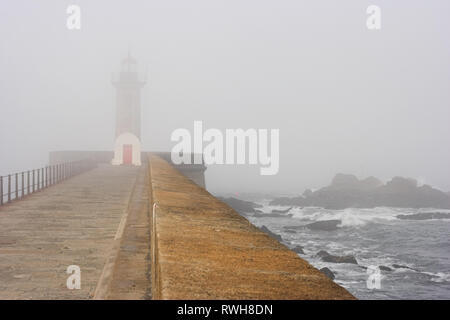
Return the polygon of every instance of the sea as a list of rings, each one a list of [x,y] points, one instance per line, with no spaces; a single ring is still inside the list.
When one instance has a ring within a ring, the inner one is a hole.
[[[281,236],[285,245],[292,248],[298,245],[303,247],[304,253],[298,255],[318,269],[328,267],[335,275],[334,281],[345,288],[359,299],[450,299],[450,219],[408,220],[398,219],[397,215],[407,215],[428,212],[437,212],[450,213],[450,210],[428,208],[418,209],[379,207],[371,209],[361,209],[353,208],[341,210],[331,210],[315,207],[293,207],[281,217],[261,217],[245,216],[249,221],[258,227],[265,226]],[[290,226],[304,226],[312,222],[337,219],[341,221],[336,230],[329,231],[311,230],[306,227],[295,228],[295,232],[284,229]],[[335,256],[352,255],[356,258],[358,265],[347,263],[331,263],[322,261],[316,254],[322,249]],[[288,206],[269,206],[270,199],[251,200],[263,206],[259,210],[269,214],[274,210],[286,210]],[[374,281],[374,271],[379,281]],[[393,271],[385,271],[386,267]]]

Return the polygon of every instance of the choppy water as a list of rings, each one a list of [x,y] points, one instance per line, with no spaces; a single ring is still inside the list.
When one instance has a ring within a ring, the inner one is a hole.
[[[431,211],[450,212],[449,210],[433,209],[410,209],[388,208],[331,210],[319,208],[292,208],[289,213],[294,215],[290,218],[248,217],[251,222],[258,226],[264,225],[274,232],[280,234],[289,247],[300,245],[304,247],[305,254],[300,256],[318,268],[327,267],[335,273],[335,282],[343,286],[359,299],[450,299],[450,219],[414,221],[396,219],[397,215]],[[354,255],[361,266],[387,266],[395,271],[381,271],[381,289],[368,289],[366,282],[369,276],[366,270],[356,265],[350,264],[327,263],[320,260],[316,255],[319,250],[325,250],[334,255]],[[335,231],[313,231],[303,227],[294,233],[285,232],[283,226],[299,226],[317,221],[336,219],[343,221]],[[260,201],[264,206],[261,210],[269,214],[273,209],[285,209],[289,207],[267,205],[268,201]],[[393,264],[404,265],[413,269],[402,268],[394,269]]]

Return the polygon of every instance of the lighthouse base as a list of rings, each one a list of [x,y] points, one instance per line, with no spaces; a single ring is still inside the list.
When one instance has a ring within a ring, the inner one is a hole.
[[[130,133],[124,133],[117,137],[115,144],[114,153],[114,157],[111,162],[112,165],[128,165],[141,166],[141,144],[138,138],[134,135]]]

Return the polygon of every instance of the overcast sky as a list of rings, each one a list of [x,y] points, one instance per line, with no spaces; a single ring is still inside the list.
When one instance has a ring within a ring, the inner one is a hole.
[[[276,176],[259,176],[259,166],[210,166],[206,176],[208,189],[214,192],[248,192],[301,193],[307,187],[318,188],[328,183],[336,172],[353,173],[359,177],[376,176],[384,180],[398,175],[412,177],[450,192],[450,1],[441,1],[287,0],[195,0],[123,1],[1,0],[0,9],[0,174],[38,167],[47,164],[49,150],[113,150],[115,115],[115,94],[110,75],[117,69],[129,46],[142,71],[148,70],[148,82],[142,92],[142,142],[145,150],[171,150],[170,134],[177,128],[193,129],[193,120],[202,120],[205,128],[280,128],[280,171]],[[370,32],[366,27],[366,7],[371,4],[379,5],[382,11],[382,30]],[[81,6],[81,31],[69,31],[66,27],[66,9],[71,3]]]

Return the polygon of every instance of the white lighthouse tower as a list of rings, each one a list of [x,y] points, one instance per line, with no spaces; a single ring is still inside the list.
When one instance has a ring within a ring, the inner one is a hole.
[[[112,161],[112,165],[141,165],[141,111],[140,90],[146,83],[144,78],[138,73],[136,60],[128,53],[128,57],[123,60],[121,64],[121,69],[118,75],[113,76],[113,84],[116,89],[116,127],[115,138],[114,157]]]

